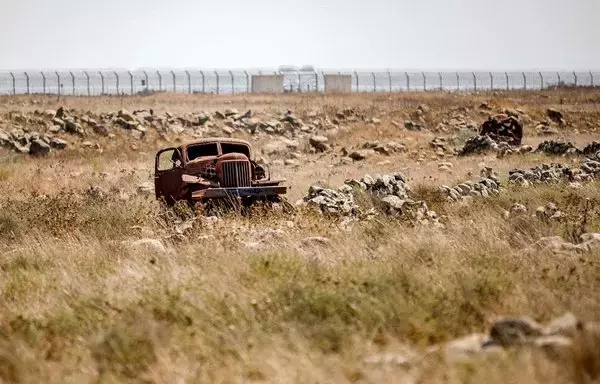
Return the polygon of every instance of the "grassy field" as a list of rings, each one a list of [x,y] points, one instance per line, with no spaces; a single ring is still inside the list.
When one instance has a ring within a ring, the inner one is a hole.
[[[414,198],[423,200],[441,216],[445,227],[415,226],[383,216],[342,228],[337,221],[303,209],[293,214],[258,212],[251,217],[230,214],[216,221],[201,217],[183,223],[166,214],[151,195],[138,192],[138,185],[152,180],[154,151],[167,143],[151,134],[132,149],[128,138],[94,138],[105,151],[72,150],[37,160],[1,150],[0,175],[0,382],[106,383],[121,382],[174,383],[203,382],[344,383],[583,383],[583,371],[600,373],[600,340],[581,340],[573,354],[557,363],[530,350],[484,355],[456,365],[433,353],[419,366],[369,364],[369,356],[385,353],[402,355],[407,350],[422,352],[429,348],[472,333],[485,332],[498,316],[528,315],[543,323],[570,310],[584,321],[600,321],[600,248],[586,253],[553,253],[533,246],[541,237],[558,236],[575,243],[582,232],[600,232],[600,188],[594,182],[577,189],[562,184],[523,188],[508,186],[498,197],[451,204],[440,197],[437,187],[476,177],[482,166],[492,166],[506,180],[508,169],[553,161],[574,164],[572,159],[534,155],[497,158],[494,153],[464,158],[437,158],[427,143],[440,133],[404,131],[395,127],[391,120],[404,121],[420,103],[430,107],[426,125],[434,127],[461,106],[469,118],[484,121],[478,106],[485,101],[496,109],[521,107],[535,122],[543,118],[547,108],[560,108],[569,122],[557,135],[582,144],[598,138],[600,130],[600,94],[595,90],[534,93],[360,95],[208,96],[164,95],[124,98],[73,98],[0,97],[0,113],[55,109],[60,106],[98,112],[143,108],[180,113],[236,107],[266,113],[291,109],[300,116],[314,110],[328,114],[343,108],[356,108],[382,120],[380,124],[364,124],[330,137],[335,146],[331,154],[306,154],[299,166],[275,166],[272,172],[290,179],[292,202],[303,197],[310,184],[340,185],[347,178],[399,170],[407,173]],[[356,146],[366,140],[394,140],[404,143],[410,151],[390,156],[375,155],[360,163],[340,164],[339,148]],[[561,222],[541,221],[530,214],[552,201],[569,217]],[[527,206],[530,215],[508,219],[503,215],[515,202]],[[546,138],[533,134],[533,124],[526,125],[525,143],[534,145]],[[453,162],[452,173],[437,170],[440,160]],[[270,138],[250,139],[260,149]]]

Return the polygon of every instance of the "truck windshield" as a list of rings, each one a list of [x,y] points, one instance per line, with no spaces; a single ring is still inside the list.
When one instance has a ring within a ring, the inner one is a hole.
[[[221,143],[222,152],[223,154],[234,153],[240,153],[245,155],[250,158],[250,151],[248,147],[248,146],[241,144],[225,143]]]
[[[195,159],[200,157],[211,156],[218,156],[218,148],[216,143],[211,143],[209,144],[205,144],[189,146],[187,149],[187,156],[189,162]]]

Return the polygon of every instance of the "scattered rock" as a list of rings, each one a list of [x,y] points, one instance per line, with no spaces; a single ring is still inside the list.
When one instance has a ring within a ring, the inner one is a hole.
[[[600,141],[593,141],[593,142],[587,145],[581,152],[585,155],[596,155],[596,156],[600,161],[600,157],[598,154],[600,151]]]
[[[98,124],[94,124],[93,127],[94,132],[99,135],[104,137],[108,137],[109,133],[108,130],[105,125]]]
[[[558,124],[564,125],[565,123],[564,117],[562,113],[558,110],[552,108],[548,108],[550,109],[547,109],[547,116],[553,121]]]
[[[318,245],[323,246],[330,245],[332,241],[328,238],[324,237],[313,236],[315,237],[310,237],[304,238],[301,242],[305,245]]]
[[[404,125],[405,129],[411,131],[420,131],[424,130],[424,126],[422,125],[409,120],[404,123]]]
[[[500,194],[500,184],[499,180],[493,172],[489,173],[489,177],[484,177],[480,180],[476,181],[469,180],[453,187],[443,186],[439,188],[448,201],[453,202],[468,199],[475,197],[487,197]]]
[[[29,149],[29,153],[33,156],[44,156],[48,154],[49,154],[51,147],[47,143],[40,139],[36,139],[31,141]]]
[[[534,248],[541,250],[547,250],[556,253],[580,252],[584,252],[587,250],[585,246],[577,245],[567,242],[559,236],[551,236],[549,237],[545,237],[540,239],[534,244]]]
[[[68,120],[65,120],[65,128],[66,132],[74,134],[83,134],[83,130],[81,126],[70,119],[66,119]]]
[[[485,136],[473,136],[466,141],[463,147],[459,152],[459,156],[465,156],[467,155],[484,153],[491,150],[496,150],[499,148],[497,143],[488,136],[484,135]]]
[[[374,214],[373,207],[360,207],[356,202],[355,195],[366,195],[371,197],[373,204],[381,209],[383,213],[417,223],[439,225],[436,213],[429,210],[424,202],[411,200],[408,196],[409,189],[406,185],[406,178],[400,173],[372,176],[366,175],[358,180],[354,179],[346,180],[345,184],[336,190],[313,186],[309,190],[308,195],[299,204],[306,204],[314,207],[323,213],[360,218],[369,217]]]
[[[539,144],[535,152],[541,152],[550,155],[578,155],[582,152],[571,142],[566,142],[561,140],[557,141],[552,140],[548,140]]]
[[[571,312],[567,312],[561,316],[554,319],[547,324],[543,331],[543,335],[554,336],[563,336],[574,337],[576,333],[582,329],[583,325],[581,321]]]
[[[69,111],[66,107],[62,106],[58,108],[58,109],[56,112],[55,117],[59,119],[64,119],[64,118],[69,116],[70,112]]]
[[[131,113],[128,111],[124,109],[122,109],[118,111],[117,116],[127,122],[132,122],[137,121],[136,117]]]
[[[352,160],[356,161],[360,161],[366,159],[367,157],[368,152],[363,150],[357,150],[359,151],[354,151],[349,154],[349,156]]]
[[[490,339],[486,334],[477,333],[469,335],[451,341],[445,344],[444,349],[445,358],[449,361],[456,361],[481,353],[483,350],[484,344]]]
[[[125,241],[122,242],[122,245],[128,249],[137,252],[147,252],[159,254],[167,254],[167,249],[159,239],[145,238],[144,239]]]
[[[544,335],[543,334],[543,327],[534,320],[528,317],[520,317],[516,318],[506,318],[496,321],[492,326],[490,332],[490,337],[493,342],[503,346],[518,345],[523,343],[532,338]]]
[[[66,148],[68,144],[65,140],[55,137],[50,140],[50,146],[53,148],[61,150]]]
[[[524,205],[519,203],[514,203],[510,210],[510,213],[512,216],[516,216],[523,215],[527,213],[527,209]]]
[[[324,136],[311,136],[309,140],[310,145],[317,151],[319,152],[323,152],[327,151],[331,148],[330,147],[328,143],[328,138]]]
[[[542,165],[527,169],[514,169],[509,171],[509,183],[528,185],[531,183],[555,183],[565,181],[574,180],[574,172],[567,165],[551,163],[553,164],[542,164]]]

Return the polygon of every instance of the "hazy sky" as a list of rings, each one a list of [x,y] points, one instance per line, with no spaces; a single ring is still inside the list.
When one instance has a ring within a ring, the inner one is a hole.
[[[50,69],[171,67],[178,68],[272,68],[284,64],[302,65],[309,64],[319,68],[463,69],[600,69],[600,0],[372,0],[368,1],[350,0],[222,0],[216,1],[180,0],[0,0],[0,69]]]

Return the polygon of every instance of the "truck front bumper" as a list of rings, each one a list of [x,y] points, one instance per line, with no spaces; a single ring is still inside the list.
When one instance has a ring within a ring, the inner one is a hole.
[[[196,201],[200,200],[216,198],[249,197],[263,197],[279,195],[287,193],[287,186],[261,186],[259,187],[224,188],[210,188],[192,192],[192,199]]]

